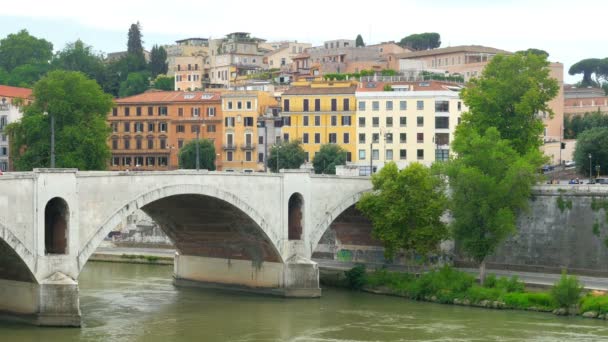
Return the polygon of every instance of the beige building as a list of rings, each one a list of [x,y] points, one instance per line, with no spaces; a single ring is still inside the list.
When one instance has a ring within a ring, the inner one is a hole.
[[[394,91],[382,91],[383,84],[361,84],[356,93],[356,129],[357,163],[359,167],[369,169],[370,159],[374,169],[380,169],[387,163],[393,161],[402,169],[414,161],[427,165],[438,160],[448,160],[450,153],[449,145],[453,139],[455,128],[460,120],[461,113],[467,110],[459,97],[459,86],[433,81],[424,83],[408,83],[392,84]]]
[[[203,89],[203,82],[205,71],[204,56],[181,56],[179,57],[174,57],[174,71],[173,71],[175,82],[175,90],[192,91]]]
[[[267,53],[263,59],[264,67],[267,69],[279,69],[283,71],[287,71],[291,70],[293,62],[293,57],[301,53],[312,46],[312,44],[306,43],[299,43],[296,41],[292,42],[284,42],[276,49]]]
[[[218,39],[214,39],[209,42],[210,57],[209,70],[209,82],[211,87],[218,88],[227,88],[234,84],[237,79],[241,76],[258,73],[263,67],[263,58],[267,50],[259,48],[259,44],[266,40],[263,39],[251,37],[250,33],[242,32],[229,33],[225,38]]]

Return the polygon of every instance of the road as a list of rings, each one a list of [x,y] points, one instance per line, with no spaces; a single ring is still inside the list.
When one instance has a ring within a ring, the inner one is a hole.
[[[492,270],[488,269],[486,274],[494,274],[499,277],[510,277],[514,275],[518,276],[520,280],[529,285],[544,287],[551,286],[560,278],[560,274],[536,273],[528,272],[497,270]],[[173,257],[176,251],[172,249],[142,248],[108,247],[101,247],[96,250],[96,254],[123,255],[140,255],[162,257]],[[583,284],[586,289],[608,291],[608,278],[583,276],[578,276],[579,281]],[[313,260],[318,263],[321,268],[332,270],[350,270],[356,263],[321,259]],[[392,271],[408,271],[407,267],[395,265],[388,265],[387,268]],[[476,275],[478,274],[478,270],[471,268],[458,268],[461,270]],[[367,265],[370,270],[375,267]],[[376,267],[383,267],[379,263]]]

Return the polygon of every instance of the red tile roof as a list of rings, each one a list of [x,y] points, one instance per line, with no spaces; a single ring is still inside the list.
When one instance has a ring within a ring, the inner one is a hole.
[[[159,91],[157,92],[148,92],[128,97],[116,99],[115,102],[118,104],[141,103],[155,103],[162,102],[160,103],[177,102],[190,102],[213,101],[220,101],[221,97],[220,93],[214,92],[210,92],[194,91],[190,92],[178,91]]]
[[[32,94],[32,89],[26,88],[15,87],[3,85],[0,85],[0,96],[5,97],[18,98],[22,98],[26,99],[30,97]]]

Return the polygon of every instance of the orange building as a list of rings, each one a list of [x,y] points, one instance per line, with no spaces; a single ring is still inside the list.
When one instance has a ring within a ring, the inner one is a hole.
[[[112,154],[109,170],[172,170],[178,168],[178,153],[185,143],[196,138],[198,131],[200,139],[210,139],[214,142],[216,153],[220,153],[222,145],[222,121],[221,98],[219,93],[198,92],[159,91],[161,92],[149,92],[115,100],[116,106],[108,116],[108,120],[112,130],[109,142]],[[220,158],[216,158],[216,168],[220,171],[222,167]]]

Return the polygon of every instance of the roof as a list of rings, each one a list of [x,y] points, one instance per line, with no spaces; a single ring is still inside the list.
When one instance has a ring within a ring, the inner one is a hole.
[[[411,91],[428,91],[451,90],[457,88],[462,87],[462,85],[455,83],[431,80],[427,81],[401,82],[379,82],[374,81],[366,82],[361,82],[358,87],[356,91],[359,92],[373,92],[384,91],[384,85],[390,85],[393,87],[404,86],[406,85],[410,87]]]
[[[311,88],[310,86],[294,86],[285,91],[282,95],[322,95],[345,94],[354,94],[356,90],[356,86],[342,87],[315,87]]]
[[[0,85],[0,96],[4,97],[19,98],[25,98],[23,99],[29,98],[32,94],[32,89],[26,88],[8,86],[4,85]]]
[[[210,92],[194,91],[190,92],[176,91],[160,91],[156,92],[148,92],[128,97],[116,99],[115,102],[118,104],[143,103],[155,103],[162,102],[160,103],[175,102],[189,102],[220,101],[221,98],[220,93],[214,92]]]
[[[395,55],[401,58],[411,58],[429,56],[439,55],[443,54],[465,52],[481,53],[500,54],[511,54],[511,52],[504,50],[488,47],[476,45],[464,45],[460,46],[433,49],[420,51],[408,52]]]

